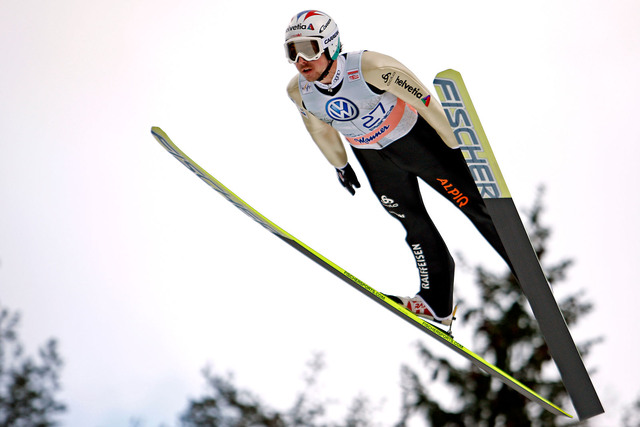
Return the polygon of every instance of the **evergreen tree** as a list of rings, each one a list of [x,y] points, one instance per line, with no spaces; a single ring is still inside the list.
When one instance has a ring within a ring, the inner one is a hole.
[[[224,377],[213,373],[208,367],[203,370],[208,389],[207,394],[199,399],[191,400],[186,411],[180,416],[183,427],[357,427],[368,427],[374,425],[370,419],[372,413],[367,397],[358,397],[353,401],[343,422],[330,422],[325,419],[329,402],[320,399],[315,388],[319,374],[324,368],[323,356],[317,353],[308,365],[308,370],[305,376],[305,387],[298,395],[290,409],[285,411],[274,410],[265,404],[250,391],[240,389],[235,385],[231,376]]]
[[[6,427],[49,427],[59,424],[53,419],[57,414],[66,411],[65,405],[56,399],[56,393],[60,390],[59,373],[63,363],[58,354],[56,339],[51,339],[40,349],[37,360],[25,355],[17,331],[19,325],[20,317],[18,313],[10,313],[8,309],[0,307],[0,425]]]
[[[418,414],[424,417],[428,425],[436,427],[457,426],[561,426],[562,420],[533,403],[508,387],[470,366],[458,368],[446,358],[436,357],[425,345],[420,345],[420,355],[432,376],[424,381],[415,370],[407,366],[403,366],[403,415],[398,425],[403,425],[410,419]],[[514,276],[510,273],[494,274],[479,266],[474,269],[480,296],[480,306],[470,308],[465,301],[461,301],[462,310],[458,310],[459,327],[473,325],[474,330],[473,350],[487,360],[510,373],[517,379],[547,399],[562,406],[568,402],[568,397],[526,300]],[[539,258],[543,261],[551,231],[541,222],[543,189],[541,189],[525,220],[532,244]],[[576,324],[581,317],[591,311],[593,305],[584,301],[582,292],[577,292],[562,299],[559,304],[569,326]],[[543,266],[550,284],[556,286],[565,279],[572,260],[564,260],[556,264]],[[436,382],[453,391],[456,403],[448,405],[442,403],[441,393],[429,393],[429,387]],[[597,339],[580,345],[581,354],[585,357]]]
[[[622,420],[622,427],[640,427],[640,395],[635,401],[624,409]]]

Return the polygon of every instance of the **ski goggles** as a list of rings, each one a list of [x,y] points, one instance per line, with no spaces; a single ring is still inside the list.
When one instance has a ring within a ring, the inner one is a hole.
[[[315,37],[297,37],[285,43],[285,49],[288,61],[295,64],[300,56],[307,61],[313,61],[319,59],[323,52],[323,50],[320,45],[320,39]]]

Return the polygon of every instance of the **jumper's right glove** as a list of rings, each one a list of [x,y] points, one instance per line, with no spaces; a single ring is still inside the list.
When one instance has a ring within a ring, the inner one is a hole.
[[[345,187],[352,195],[355,195],[355,188],[360,188],[360,184],[354,171],[348,162],[343,168],[336,168],[337,174],[341,185]]]

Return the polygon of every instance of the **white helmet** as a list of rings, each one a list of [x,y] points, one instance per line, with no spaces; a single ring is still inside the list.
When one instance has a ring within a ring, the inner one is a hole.
[[[329,57],[332,61],[338,58],[341,48],[339,33],[338,28],[334,20],[326,14],[317,10],[307,10],[299,13],[292,18],[286,30],[285,37],[285,49],[289,62],[295,63],[300,56],[309,61],[318,59],[326,50]]]

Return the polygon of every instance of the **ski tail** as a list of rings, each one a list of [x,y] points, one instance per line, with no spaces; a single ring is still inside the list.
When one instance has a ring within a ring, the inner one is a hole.
[[[571,417],[568,413],[481,357],[463,346],[441,329],[420,318],[402,306],[395,303],[385,295],[373,288],[320,254],[275,224],[244,201],[193,161],[172,142],[164,131],[157,127],[152,127],[152,134],[161,145],[181,163],[208,185],[243,212],[298,251],[352,287],[393,313],[462,356],[484,372],[499,380],[525,397],[537,403],[550,412],[556,415]]]

